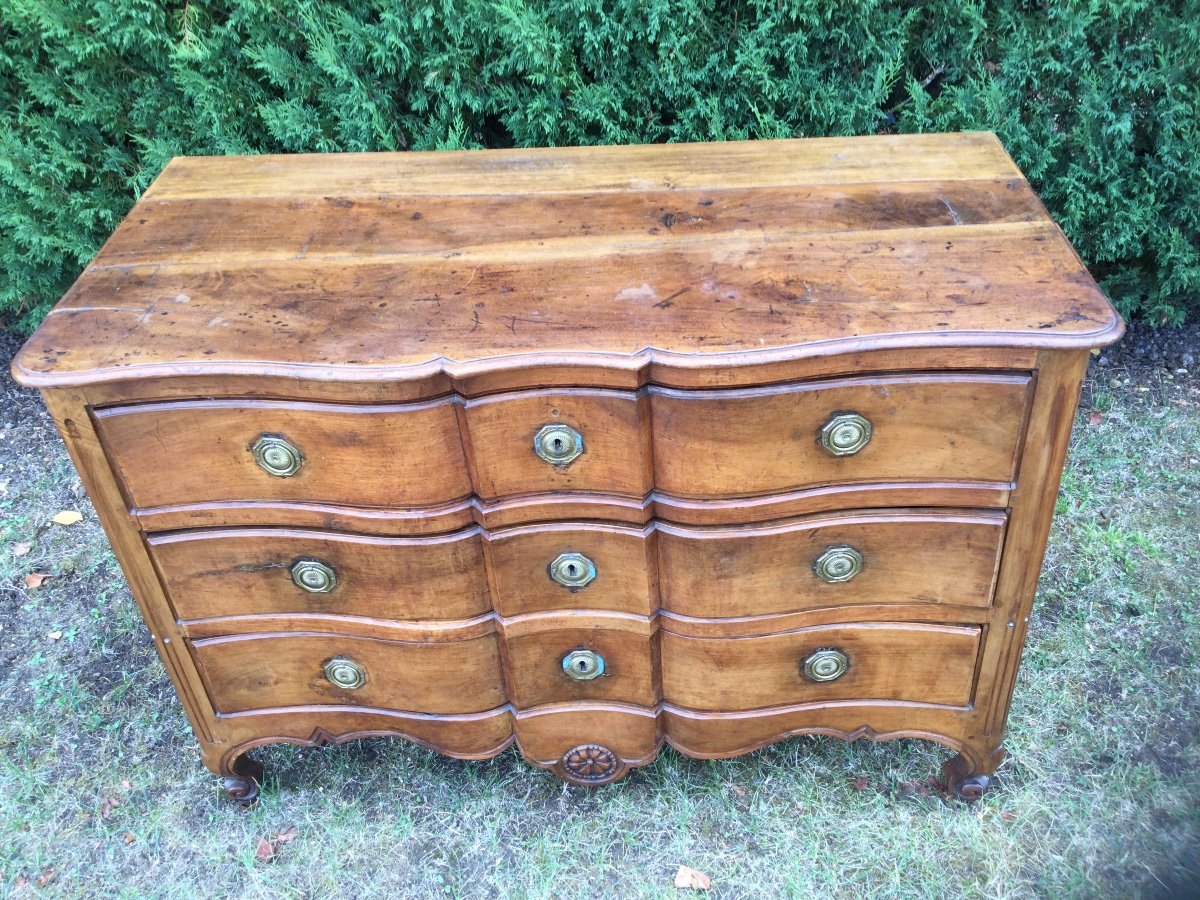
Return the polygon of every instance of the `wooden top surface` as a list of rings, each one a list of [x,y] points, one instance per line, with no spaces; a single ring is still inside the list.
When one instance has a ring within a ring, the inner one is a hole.
[[[1119,318],[993,134],[974,133],[697,144],[426,153],[174,158],[12,363],[17,380],[40,388],[163,375],[265,374],[334,380],[407,379],[539,364],[717,366],[760,364],[852,350],[916,347],[1006,346],[1083,348],[1110,342],[1122,333]]]

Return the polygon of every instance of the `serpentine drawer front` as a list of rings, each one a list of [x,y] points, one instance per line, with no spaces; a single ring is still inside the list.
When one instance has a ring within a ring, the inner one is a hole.
[[[172,160],[13,362],[15,378],[42,391],[119,559],[209,766],[237,801],[254,802],[262,775],[252,749],[270,741],[312,745],[390,733],[462,758],[487,758],[514,746],[528,761],[578,785],[604,785],[655,759],[665,741],[692,757],[730,757],[806,731],[854,739],[926,736],[958,752],[943,768],[949,792],[977,798],[1003,757],[1002,738],[1088,351],[1117,339],[1124,326],[993,135],[956,134],[632,147]]]

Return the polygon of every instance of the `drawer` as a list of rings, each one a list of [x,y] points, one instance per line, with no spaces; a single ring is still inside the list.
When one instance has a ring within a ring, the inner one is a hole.
[[[649,615],[656,610],[657,600],[653,574],[657,566],[651,543],[641,529],[576,523],[550,524],[499,531],[488,540],[496,592],[496,610],[506,617],[537,611],[571,609],[610,610]]]
[[[505,648],[510,677],[510,696],[514,705],[522,709],[548,704],[576,701],[609,701],[651,706],[657,701],[654,676],[657,653],[656,637],[650,621],[633,617],[581,615],[559,615],[522,622],[508,622],[504,629]]]
[[[663,524],[657,526],[663,609],[684,616],[723,618],[775,614],[822,607],[864,604],[931,603],[984,607],[990,604],[1007,517],[1002,512],[887,510],[818,517],[767,526],[716,528],[686,528]]]
[[[616,391],[580,390],[534,391],[499,395],[465,402],[465,414],[476,467],[479,496],[488,499],[511,495],[550,492],[599,492],[643,498],[652,488],[648,429],[642,427],[648,403],[647,395]],[[539,455],[535,445],[540,445],[549,460]]]
[[[700,710],[746,710],[783,705],[852,700],[903,701],[966,707],[970,702],[981,631],[979,627],[914,624],[864,624],[819,626],[766,636],[715,639],[687,637],[660,632],[663,697],[668,704]],[[844,671],[832,680],[817,680],[805,674],[806,662],[811,661],[815,678],[834,675],[844,660]]]
[[[424,643],[406,642],[332,634],[242,635],[193,641],[192,650],[216,711],[224,713],[294,706],[321,705],[357,706],[437,714],[482,712],[505,704],[497,636],[493,633],[467,640]],[[330,677],[341,679],[339,687]],[[352,686],[361,677],[362,685]]]
[[[355,616],[402,620],[443,620],[466,619],[486,613],[490,607],[481,535],[476,529],[441,537],[407,539],[374,537],[316,531],[246,528],[179,532],[147,537],[148,547],[179,618],[187,620],[234,616],[274,615],[298,613]]]
[[[471,494],[471,484],[452,402],[446,400],[398,406],[366,406],[266,401],[194,401],[111,408],[96,411],[97,430],[134,506],[140,508],[218,501],[301,501],[369,507],[437,504]],[[286,475],[295,454],[273,442],[283,440],[299,454],[299,468]],[[274,468],[269,472],[256,458],[256,448]]]
[[[656,389],[651,393],[656,488],[674,496],[694,498],[755,495],[839,483],[937,481],[1012,482],[1032,380],[1026,375],[979,375],[957,374],[865,377],[733,391],[692,392]],[[836,455],[821,444],[824,436],[841,455]]]

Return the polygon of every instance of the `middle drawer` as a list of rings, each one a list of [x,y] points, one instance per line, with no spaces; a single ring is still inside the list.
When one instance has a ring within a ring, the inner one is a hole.
[[[916,509],[855,511],[753,526],[704,528],[657,523],[645,528],[566,522],[485,532],[477,527],[438,537],[396,538],[277,528],[209,529],[147,536],[149,549],[180,620],[300,614],[417,621],[468,619],[494,610],[504,617],[555,610],[585,609],[653,615],[660,607],[676,615],[715,618],[765,615],[852,604],[944,604],[977,607],[989,606],[1006,519],[1000,511]]]

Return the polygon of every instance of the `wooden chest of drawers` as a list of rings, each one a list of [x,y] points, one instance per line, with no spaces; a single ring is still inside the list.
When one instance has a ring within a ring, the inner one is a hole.
[[[1001,758],[1004,726],[1088,350],[1119,338],[1123,325],[993,135],[969,134],[694,145],[423,154],[174,159],[14,361],[16,378],[43,391],[129,580],[204,753],[235,798],[253,800],[261,774],[246,752],[267,742],[322,743],[388,733],[461,758],[491,757],[515,743],[526,759],[578,784],[605,784],[654,759],[665,741],[692,757],[729,757],[799,733],[935,739],[958,752],[944,769],[951,791],[976,797]]]

